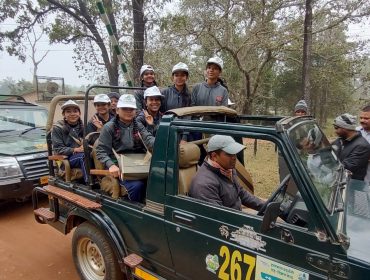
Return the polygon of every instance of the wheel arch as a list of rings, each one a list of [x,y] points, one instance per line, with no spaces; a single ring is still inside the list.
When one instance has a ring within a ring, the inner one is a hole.
[[[118,259],[118,262],[123,272],[127,274],[126,267],[122,259],[128,255],[127,247],[118,229],[107,215],[101,210],[93,210],[93,211],[80,208],[73,208],[68,214],[67,220],[65,226],[65,234],[69,233],[73,228],[83,223],[84,222],[88,222],[96,226],[106,236],[109,243],[114,252]]]

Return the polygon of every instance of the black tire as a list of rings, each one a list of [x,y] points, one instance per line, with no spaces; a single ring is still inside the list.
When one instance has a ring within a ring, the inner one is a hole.
[[[72,242],[72,254],[76,268],[80,276],[81,280],[114,280],[125,279],[119,265],[116,257],[105,235],[95,226],[88,222],[84,222],[78,226],[73,235]]]

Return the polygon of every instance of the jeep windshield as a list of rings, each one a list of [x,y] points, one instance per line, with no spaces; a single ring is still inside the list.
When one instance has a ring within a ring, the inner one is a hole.
[[[331,145],[316,123],[312,121],[305,121],[293,125],[288,131],[289,138],[297,151],[300,158],[312,181],[314,186],[326,207],[331,212],[338,200],[334,197],[343,175],[341,165],[339,161],[331,147]]]
[[[5,109],[0,109],[0,133],[10,132],[14,131],[18,133],[20,132],[23,134],[38,128],[45,128],[47,117],[47,109],[43,110],[30,108],[9,108]]]

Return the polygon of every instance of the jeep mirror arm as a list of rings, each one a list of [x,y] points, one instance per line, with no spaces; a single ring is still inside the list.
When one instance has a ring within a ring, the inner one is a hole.
[[[270,202],[267,206],[265,210],[263,219],[262,224],[260,229],[261,233],[265,233],[275,226],[276,221],[280,213],[280,207],[281,203],[279,202]]]

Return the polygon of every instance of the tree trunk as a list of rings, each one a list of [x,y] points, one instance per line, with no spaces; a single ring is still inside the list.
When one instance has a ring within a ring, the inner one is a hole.
[[[244,94],[241,96],[245,96],[244,102],[243,103],[242,114],[251,114],[252,112],[252,107],[251,92],[251,88],[250,77],[248,73],[246,73],[244,74],[245,82],[245,86],[242,90]]]
[[[132,58],[132,64],[133,70],[132,68],[134,84],[140,85],[140,72],[139,74],[140,69],[143,64],[144,52],[144,41],[145,23],[143,10],[144,2],[143,0],[132,0],[133,18],[134,34],[134,42],[133,46],[134,46]]]
[[[312,0],[305,0],[305,4],[306,8],[305,11],[304,32],[303,55],[302,83],[302,87],[303,97],[307,104],[309,109],[311,105],[310,80],[311,59],[312,37]]]

